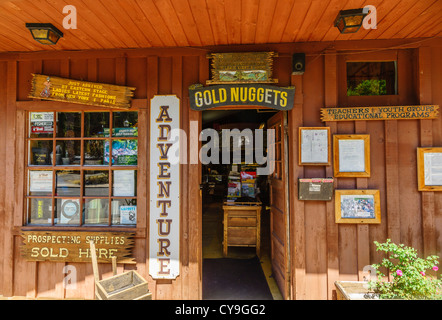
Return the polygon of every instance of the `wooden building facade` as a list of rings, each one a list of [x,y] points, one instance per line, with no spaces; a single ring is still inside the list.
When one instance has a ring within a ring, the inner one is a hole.
[[[286,180],[287,194],[284,200],[287,210],[283,219],[287,224],[283,230],[282,252],[274,259],[274,273],[280,273],[278,284],[284,299],[335,299],[335,280],[363,280],[365,266],[378,262],[381,258],[373,242],[387,239],[413,246],[425,255],[442,255],[442,195],[436,191],[418,191],[417,147],[442,147],[442,121],[440,116],[434,119],[357,120],[321,122],[321,108],[387,106],[442,105],[442,42],[440,37],[403,39],[363,39],[335,41],[302,41],[287,43],[161,48],[149,48],[64,51],[0,52],[0,139],[0,232],[0,295],[9,296],[72,298],[94,298],[94,277],[91,263],[54,261],[27,261],[21,255],[23,231],[99,231],[129,231],[134,233],[133,257],[137,264],[118,264],[119,271],[135,269],[147,280],[154,299],[202,299],[202,243],[201,164],[180,164],[180,186],[179,275],[174,279],[153,279],[149,272],[149,221],[150,169],[149,156],[151,148],[149,135],[151,99],[160,95],[174,95],[180,100],[180,126],[190,137],[181,147],[190,149],[191,122],[196,121],[201,129],[201,112],[190,109],[189,86],[199,83],[203,84],[210,79],[210,62],[206,54],[218,52],[255,52],[270,51],[278,54],[273,61],[273,76],[281,87],[295,86],[295,99],[293,109],[284,112],[286,119]],[[138,112],[138,153],[136,189],[137,213],[136,225],[131,227],[112,226],[70,227],[28,225],[27,221],[29,119],[29,112],[83,112],[115,110],[85,105],[29,98],[33,73],[78,80],[126,86],[136,88],[130,110]],[[299,165],[299,140],[298,131],[300,127],[330,127],[330,134],[366,134],[370,135],[371,177],[335,177],[334,189],[376,189],[380,191],[381,224],[339,224],[335,222],[335,201],[303,201],[298,199],[298,178],[333,177],[333,164],[316,166]],[[370,96],[347,96],[346,64],[353,61],[394,61],[397,66],[397,94]],[[306,54],[304,75],[292,75],[292,56],[299,51]],[[76,267],[76,289],[66,289],[63,283],[69,265]],[[111,276],[111,264],[99,264],[102,277]]]

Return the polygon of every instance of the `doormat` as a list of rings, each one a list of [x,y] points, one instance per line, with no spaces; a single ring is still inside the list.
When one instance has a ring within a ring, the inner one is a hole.
[[[202,283],[203,295],[203,299],[210,300],[274,300],[267,283],[259,258],[256,256],[251,259],[232,259],[228,258],[216,259],[203,259],[203,279]]]

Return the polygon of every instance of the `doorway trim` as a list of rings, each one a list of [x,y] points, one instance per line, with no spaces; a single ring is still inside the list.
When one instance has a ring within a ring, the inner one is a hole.
[[[284,299],[291,299],[291,271],[290,238],[291,240],[290,229],[290,189],[289,160],[290,140],[288,137],[289,132],[288,111],[282,111],[266,107],[258,106],[226,106],[213,108],[209,109],[214,111],[233,110],[257,110],[282,112],[283,116],[283,125],[282,136],[284,140],[284,173],[287,178],[285,182],[285,197],[286,221],[286,229],[285,233],[287,246],[286,251],[287,266],[285,283],[287,296]],[[198,227],[195,231],[195,224],[189,223],[189,232],[190,233],[198,232],[198,247],[199,291],[199,299],[202,300],[202,283],[203,253],[202,210],[202,165],[198,155],[198,165],[189,165],[189,177],[193,177],[198,176],[197,180],[193,178],[189,183],[189,222],[196,218],[192,213],[191,208],[198,207]],[[200,134],[202,127],[202,112],[190,110],[190,115],[188,121],[198,121],[198,129]],[[193,190],[198,190],[197,194],[199,198],[198,203],[192,205],[193,194]],[[202,143],[198,140],[198,153],[201,148]],[[190,142],[188,151],[194,150]]]

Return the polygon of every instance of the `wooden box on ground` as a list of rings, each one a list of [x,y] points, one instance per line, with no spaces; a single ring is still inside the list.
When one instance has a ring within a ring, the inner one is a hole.
[[[337,296],[337,300],[362,300],[375,299],[379,299],[378,295],[369,290],[368,286],[368,282],[364,281],[335,281],[336,290]]]
[[[260,254],[260,242],[261,210],[262,207],[260,202],[251,202],[229,203],[225,202],[223,207],[224,213],[224,218],[223,222],[224,226],[223,247],[223,255],[227,256],[229,246],[256,247],[256,252],[259,258]]]
[[[146,280],[133,270],[117,275],[117,258],[112,256],[112,264],[113,276],[109,278],[101,280],[99,279],[99,275],[96,251],[94,241],[90,239],[90,248],[95,284],[95,296],[97,300],[152,300],[152,295],[148,289],[148,284]]]
[[[122,274],[113,276],[107,279],[101,280],[96,283],[96,298],[99,300],[151,300],[153,295],[149,292],[147,283],[136,271],[130,271]]]

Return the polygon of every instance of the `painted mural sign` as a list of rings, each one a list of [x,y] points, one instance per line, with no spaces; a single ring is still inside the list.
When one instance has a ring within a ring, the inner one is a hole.
[[[150,240],[149,272],[153,279],[175,279],[180,273],[179,261],[180,257],[180,201],[179,197],[180,189],[179,139],[173,139],[174,133],[179,130],[180,122],[180,101],[175,95],[158,95],[151,99],[150,118],[150,148],[149,153],[150,161]]]
[[[90,82],[68,79],[45,75],[37,74],[32,74],[33,76],[31,83],[32,87],[28,97],[31,98],[58,101],[104,107],[129,109],[131,100],[133,96],[135,88],[108,84]]]
[[[207,81],[206,84],[235,83],[255,82],[256,83],[277,83],[278,79],[272,79],[273,57],[279,56],[274,52],[237,52],[233,53],[213,53],[206,55],[211,61],[211,69],[212,79]]]
[[[94,241],[96,249],[97,259],[98,262],[111,263],[112,257],[116,257],[118,263],[135,263],[134,259],[130,257],[134,244],[133,233],[123,232],[110,232],[56,231],[22,231],[23,243],[21,250],[22,256],[28,261],[43,261],[66,262],[91,262],[90,240]]]
[[[413,106],[387,106],[365,107],[325,108],[321,108],[321,121],[325,122],[328,121],[343,121],[366,120],[387,120],[410,119],[436,119],[438,116],[439,105],[415,105]]]
[[[200,111],[216,107],[231,106],[245,106],[243,105],[258,106],[280,110],[292,110],[294,103],[295,87],[280,87],[272,85],[260,84],[234,84],[214,85],[205,87],[200,84],[189,86],[189,96],[191,109]]]

